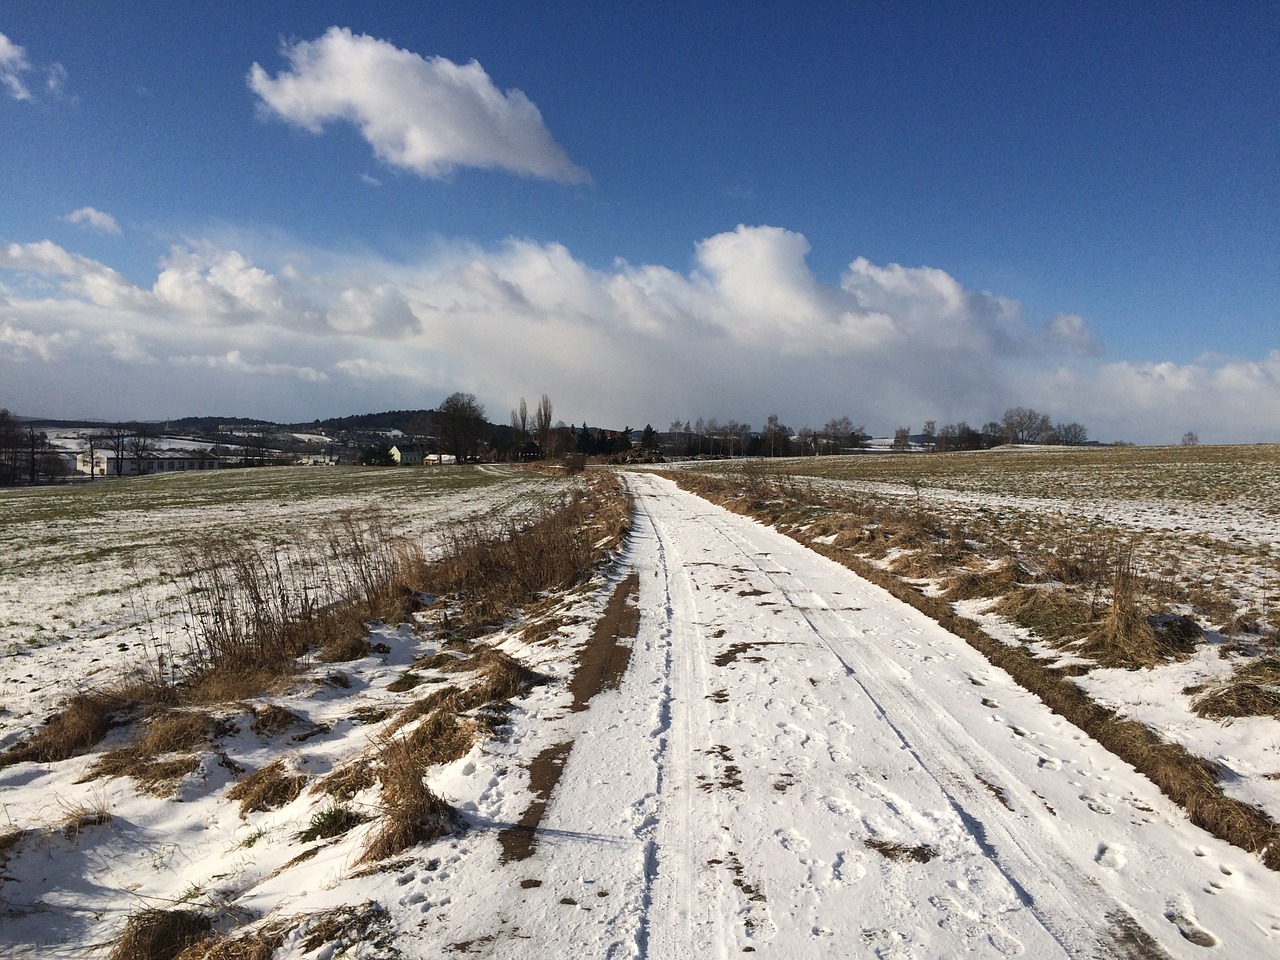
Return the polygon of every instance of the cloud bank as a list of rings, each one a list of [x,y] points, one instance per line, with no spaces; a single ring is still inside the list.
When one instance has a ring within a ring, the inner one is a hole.
[[[457,388],[476,393],[497,419],[522,396],[552,395],[558,415],[570,421],[665,428],[673,418],[732,417],[758,425],[772,412],[796,429],[845,414],[880,434],[928,420],[981,424],[1015,405],[1035,406],[1060,421],[1081,421],[1095,439],[1174,443],[1188,429],[1207,442],[1280,440],[1272,411],[1280,408],[1280,350],[1260,359],[1208,359],[1180,366],[1153,358],[1107,359],[1082,318],[1066,313],[1033,325],[1014,300],[967,288],[943,269],[874,263],[857,256],[834,282],[822,281],[807,265],[807,238],[776,226],[741,226],[696,242],[687,270],[617,261],[609,270],[591,269],[560,244],[513,239],[489,250],[458,242],[410,263],[281,248],[250,235],[231,245],[192,240],[170,249],[150,286],[135,285],[109,266],[46,241],[0,246],[0,321],[0,406],[31,414],[117,418],[203,413],[296,420],[380,409],[433,406]]]
[[[538,108],[517,88],[502,93],[477,61],[461,65],[442,57],[424,57],[381,40],[334,26],[318,39],[284,46],[283,53],[291,68],[273,77],[255,62],[248,76],[249,87],[260,97],[263,111],[317,134],[328,121],[350,121],[385,163],[430,178],[442,178],[458,167],[481,167],[570,183],[585,183],[589,176],[574,164],[547,131]]]

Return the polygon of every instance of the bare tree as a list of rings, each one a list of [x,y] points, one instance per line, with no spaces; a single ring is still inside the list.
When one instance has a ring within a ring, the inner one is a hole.
[[[453,453],[456,463],[461,464],[476,452],[485,416],[484,408],[472,393],[455,392],[444,400],[437,412],[437,421],[440,426],[442,444]]]
[[[553,417],[552,404],[548,395],[543,393],[534,413],[534,430],[537,436],[538,443],[544,457],[549,455],[550,438],[553,425]]]
[[[1087,431],[1083,424],[1076,422],[1058,424],[1053,431],[1058,442],[1065,445],[1081,445],[1087,443]]]
[[[77,435],[85,447],[85,452],[88,462],[88,475],[92,478],[97,476],[96,465],[96,458],[99,447],[99,436],[94,430],[88,430]]]
[[[22,441],[22,434],[16,420],[7,409],[0,409],[0,486],[8,486],[18,483]]]
[[[1199,446],[1199,441],[1198,434],[1192,431],[1187,431],[1183,436],[1181,440],[1181,446]]]
[[[529,413],[527,403],[524,397],[521,397],[518,408],[511,410],[511,423],[517,447],[523,447],[529,438]]]
[[[789,454],[790,440],[790,431],[788,427],[780,422],[779,416],[772,414],[767,418],[762,437],[762,452],[767,451],[768,457],[783,456]]]
[[[106,432],[107,447],[113,455],[116,477],[123,476],[125,457],[131,432],[128,426],[124,424],[113,424]]]
[[[899,426],[895,431],[894,438],[892,444],[892,450],[899,452],[905,452],[909,450],[910,446],[910,438],[911,428],[908,426]]]
[[[806,456],[816,454],[815,432],[812,427],[804,426],[798,430],[797,434],[799,441],[800,454]]]
[[[1010,443],[1043,443],[1052,431],[1050,420],[1047,415],[1030,408],[1013,407],[1006,410],[1002,418],[1001,425],[1006,441]]]
[[[127,441],[127,449],[130,456],[135,462],[136,472],[140,475],[144,473],[144,461],[154,452],[155,444],[150,429],[144,424],[139,423],[132,426]]]
[[[735,419],[729,419],[720,430],[723,442],[723,450],[731,458],[736,450],[740,456],[745,450],[747,436],[750,432],[750,425],[744,422],[740,422]]]

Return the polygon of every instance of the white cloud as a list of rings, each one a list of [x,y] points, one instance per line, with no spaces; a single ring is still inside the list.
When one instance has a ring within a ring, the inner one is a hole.
[[[69,75],[65,67],[60,63],[55,62],[45,69],[45,85],[48,92],[56,98],[62,100]]]
[[[1051,344],[1055,341],[1067,346],[1081,357],[1099,356],[1103,350],[1087,327],[1083,317],[1073,314],[1060,314],[1046,325],[1044,333],[1047,341]]]
[[[203,356],[197,355],[171,358],[173,363],[189,366],[205,367],[216,370],[226,370],[254,375],[294,378],[311,383],[324,383],[329,379],[327,375],[308,366],[300,366],[282,363],[272,363],[254,362],[246,359],[239,350],[232,350],[224,355],[216,356]]]
[[[28,102],[34,98],[23,81],[21,74],[30,70],[30,65],[23,47],[15,44],[4,34],[0,32],[0,83],[12,99]]]
[[[313,133],[319,133],[327,121],[351,121],[383,162],[432,178],[444,177],[458,166],[504,169],[518,174],[574,183],[587,182],[587,174],[575,165],[547,131],[538,108],[518,88],[501,92],[477,61],[459,65],[443,57],[423,57],[382,40],[333,26],[317,40],[298,42],[283,49],[291,69],[273,78],[256,62],[249,72],[248,84],[261,99],[265,109]]]
[[[0,356],[17,361],[34,358],[49,363],[59,358],[61,348],[78,338],[75,333],[65,333],[41,334],[32,330],[19,328],[3,321],[0,325]]]
[[[383,184],[380,179],[367,173],[361,172],[359,175],[361,181],[370,186],[377,187],[381,187]]]
[[[109,214],[88,206],[78,209],[62,218],[66,222],[83,226],[102,233],[121,235],[121,230],[115,218]]]
[[[1144,358],[1103,361],[1085,320],[1067,313],[1033,326],[1013,300],[967,289],[942,269],[853,261],[837,282],[823,282],[807,267],[807,239],[778,227],[741,227],[697,242],[686,272],[659,265],[589,267],[561,244],[511,240],[491,250],[458,243],[409,262],[282,248],[280,238],[223,238],[222,245],[197,241],[170,250],[150,287],[133,285],[110,267],[46,242],[0,246],[0,266],[20,276],[0,294],[0,406],[57,416],[60,382],[96,383],[105,418],[222,410],[230,397],[246,415],[299,419],[365,410],[432,405],[457,388],[474,392],[494,413],[547,391],[566,421],[663,426],[674,417],[732,417],[759,424],[772,412],[795,428],[845,414],[879,432],[925,421],[983,423],[1015,405],[1034,406],[1058,421],[1081,421],[1095,438],[1169,442],[1194,429],[1205,442],[1279,440],[1273,411],[1280,408],[1280,351],[1258,361],[1207,357],[1189,365]],[[137,366],[139,375],[104,373],[111,363]]]

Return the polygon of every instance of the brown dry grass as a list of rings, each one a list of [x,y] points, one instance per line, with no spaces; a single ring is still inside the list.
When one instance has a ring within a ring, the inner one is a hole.
[[[13,745],[0,756],[0,768],[20,762],[58,762],[84,753],[99,743],[111,730],[132,720],[146,699],[154,698],[154,691],[148,686],[134,685],[84,691],[72,697],[60,712],[28,739]]]
[[[1014,591],[1019,585],[1019,570],[1015,562],[1006,558],[993,564],[984,563],[977,568],[961,569],[951,573],[943,582],[943,590],[948,599],[955,601],[988,598],[1000,598]]]
[[[397,737],[388,741],[380,751],[382,788],[381,795],[383,816],[378,828],[370,839],[358,863],[367,863],[385,860],[413,846],[431,841],[455,831],[461,821],[452,807],[433,793],[424,781],[425,767],[413,744],[406,739]]]
[[[405,738],[423,765],[428,766],[447,763],[464,756],[474,745],[480,733],[477,723],[470,720],[461,720],[448,709],[438,709],[419,722]]]
[[[1221,719],[1235,717],[1270,716],[1280,720],[1280,658],[1267,656],[1240,666],[1223,682],[1188,688],[1185,693],[1196,695],[1192,702],[1192,709],[1201,716]]]
[[[210,918],[191,911],[148,909],[132,916],[127,920],[116,945],[109,956],[109,960],[174,960],[187,948],[208,936],[211,926]]]
[[[427,696],[408,705],[395,717],[384,732],[388,736],[395,733],[403,727],[446,706],[456,712],[459,706],[462,689],[456,686],[450,685],[435,689]]]
[[[130,743],[100,755],[90,766],[81,781],[104,777],[132,777],[148,792],[160,796],[169,795],[178,781],[201,767],[199,758],[189,752],[212,743],[231,729],[230,725],[206,712],[168,709],[151,716]]]
[[[1029,585],[1015,588],[1001,598],[992,609],[1000,615],[1051,642],[1064,643],[1080,639],[1093,618],[1089,606],[1077,598],[1068,590],[1051,586]]]
[[[287,931],[283,929],[267,929],[238,935],[216,934],[193,944],[178,954],[175,960],[271,960],[278,948],[282,945]]]
[[[288,773],[284,759],[278,759],[246,777],[229,788],[226,793],[227,799],[240,802],[240,816],[244,817],[251,812],[258,812],[279,807],[291,802],[300,795],[307,782],[305,775]]]
[[[375,771],[367,759],[358,758],[340,767],[336,768],[313,785],[312,790],[328,795],[342,801],[350,801],[361,792],[373,786],[377,781]]]
[[[268,738],[274,737],[296,727],[303,725],[305,721],[297,714],[276,704],[270,703],[253,709],[252,713],[254,718],[251,724],[252,730],[260,736]]]
[[[457,598],[462,609],[449,623],[450,630],[465,637],[474,637],[505,621],[514,610],[538,600],[544,592],[568,589],[590,575],[601,552],[614,548],[626,531],[631,509],[616,477],[605,475],[594,479],[588,487],[575,490],[565,499],[545,506],[530,517],[497,523],[473,522],[457,525],[448,534],[442,558],[424,566],[418,585],[423,592]]]
[[[463,711],[487,704],[509,700],[519,696],[535,685],[546,682],[546,678],[536,672],[525,667],[508,654],[488,646],[481,646],[469,657],[468,664],[478,674],[479,682],[463,691],[459,697],[459,709]]]

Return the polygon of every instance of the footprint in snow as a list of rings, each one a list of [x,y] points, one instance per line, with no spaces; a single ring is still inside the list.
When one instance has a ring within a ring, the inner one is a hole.
[[[1119,871],[1126,865],[1127,861],[1123,848],[1117,845],[1109,845],[1101,842],[1095,855],[1095,862],[1109,869]]]
[[[1081,794],[1079,799],[1085,802],[1090,810],[1101,815],[1110,815],[1114,812],[1110,806],[1098,799],[1085,794]]]
[[[775,831],[774,835],[782,847],[791,852],[800,853],[808,850],[811,846],[810,842],[803,835],[791,828]]]
[[[1168,902],[1166,907],[1165,918],[1175,925],[1184,939],[1198,946],[1205,947],[1213,947],[1218,945],[1217,938],[1199,924],[1185,899],[1180,898]]]

